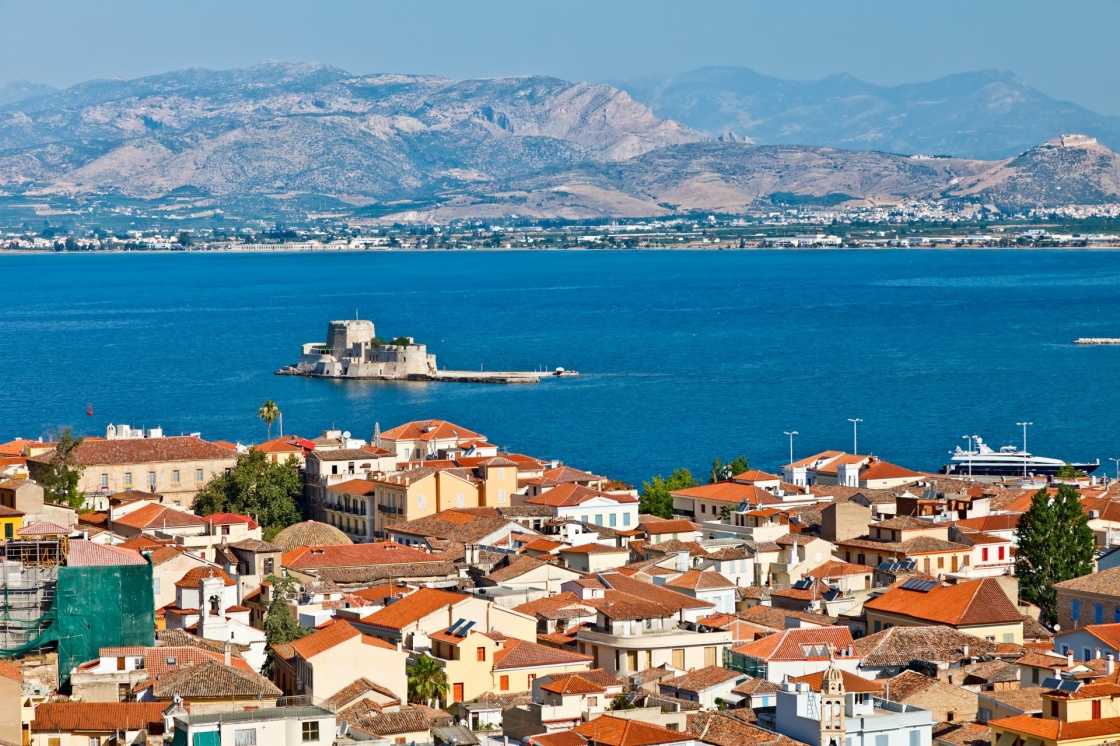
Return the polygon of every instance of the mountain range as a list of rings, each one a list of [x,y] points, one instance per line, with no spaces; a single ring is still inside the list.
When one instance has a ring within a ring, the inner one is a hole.
[[[249,200],[288,205],[312,197],[367,216],[398,215],[435,220],[474,216],[639,216],[691,211],[739,212],[787,194],[827,204],[946,197],[1020,208],[1120,201],[1120,158],[1101,143],[1120,142],[1113,120],[1044,96],[1004,73],[976,73],[908,87],[877,88],[843,75],[808,84],[766,78],[748,70],[720,68],[612,85],[535,76],[460,81],[428,76],[385,74],[357,76],[328,65],[272,63],[232,71],[186,70],[133,80],[92,81],[61,90],[24,83],[0,87],[0,192],[43,199],[158,200],[171,196],[200,206],[235,207]],[[910,157],[906,152],[947,154],[942,157]],[[1093,137],[1060,137],[1073,130]]]

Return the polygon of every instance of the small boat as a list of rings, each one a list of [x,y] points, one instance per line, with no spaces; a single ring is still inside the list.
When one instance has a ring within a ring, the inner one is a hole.
[[[92,404],[93,403],[89,403],[87,407],[87,416],[91,416],[94,415],[94,410]]]

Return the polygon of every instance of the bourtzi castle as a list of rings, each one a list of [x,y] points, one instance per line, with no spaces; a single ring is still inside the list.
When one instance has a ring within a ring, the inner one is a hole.
[[[434,378],[438,375],[435,355],[427,353],[426,346],[415,342],[411,337],[399,338],[387,343],[377,338],[374,325],[370,320],[332,320],[328,323],[327,342],[303,343],[300,361],[288,371],[292,374],[338,378],[387,379],[396,380]]]

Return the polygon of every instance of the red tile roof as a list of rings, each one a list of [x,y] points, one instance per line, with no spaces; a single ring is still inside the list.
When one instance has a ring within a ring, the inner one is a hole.
[[[445,440],[454,439],[459,442],[473,440],[485,440],[485,436],[449,422],[441,420],[423,420],[409,422],[386,431],[381,434],[382,439],[395,441],[402,440],[411,440],[430,441],[436,439]]]
[[[70,541],[67,556],[67,562],[68,566],[98,567],[115,566],[138,565],[148,564],[142,555],[135,550],[108,545],[104,545],[85,540],[76,539]]]
[[[556,666],[569,666],[583,663],[590,664],[592,657],[566,651],[532,642],[510,638],[506,640],[503,648],[495,653],[493,670],[504,670]]]
[[[824,658],[828,658],[828,651],[844,651],[854,642],[848,627],[808,627],[788,629],[735,648],[735,652],[763,661],[774,661],[778,660],[795,661]]]
[[[845,691],[849,693],[883,693],[884,685],[880,682],[862,677],[844,670],[840,670]],[[804,683],[809,685],[812,690],[820,693],[825,671],[819,671],[791,679],[790,683]]]
[[[606,714],[575,727],[572,731],[588,739],[591,743],[606,746],[653,746],[690,740],[690,736],[661,726],[630,719],[619,718],[607,715]]]
[[[167,702],[46,702],[35,707],[31,730],[41,732],[68,731],[114,732],[119,729],[128,729],[132,730],[147,729],[163,731],[163,711],[169,706]]]
[[[957,627],[961,626],[1022,623],[1022,615],[1001,588],[998,581],[991,577],[978,580],[964,582],[949,586],[937,586],[927,592],[913,590],[897,587],[878,597],[866,602],[863,609],[904,615],[914,619]]]
[[[677,677],[660,681],[660,687],[670,687],[674,689],[697,693],[703,692],[710,688],[731,682],[743,676],[743,674],[714,665],[698,669]]]
[[[690,570],[664,583],[665,587],[695,590],[706,590],[736,588],[735,584],[717,571],[711,570]]]
[[[353,544],[314,546],[302,546],[285,553],[282,557],[282,565],[295,570],[312,570],[321,568],[364,567],[376,565],[426,563],[442,562],[442,558],[390,541],[367,544]]]
[[[167,527],[189,527],[196,526],[201,527],[207,525],[200,517],[184,511],[157,504],[149,504],[112,520],[113,526],[118,524],[139,530],[151,529]]]
[[[339,492],[352,495],[367,496],[374,493],[377,485],[372,481],[364,479],[353,479],[338,484],[332,485],[327,487],[328,491]]]
[[[594,694],[605,693],[605,688],[578,675],[559,678],[540,686],[542,690],[547,691],[561,695]]]
[[[859,475],[860,480],[868,481],[877,480],[911,479],[916,480],[925,477],[921,473],[881,460],[871,462]]]
[[[84,466],[108,464],[131,464],[176,461],[201,461],[218,460],[232,463],[237,455],[222,447],[193,436],[170,436],[161,438],[116,439],[112,440],[86,438],[76,448],[74,452],[77,461]],[[54,452],[33,458],[38,461],[50,461]]]
[[[295,654],[306,660],[349,640],[360,637],[363,644],[390,650],[397,651],[396,647],[377,638],[363,634],[349,622],[344,620],[334,622],[305,637],[290,643]]]
[[[603,498],[620,504],[639,503],[638,498],[625,494],[610,494],[574,483],[566,483],[551,489],[545,492],[525,500],[525,504],[532,505],[541,505],[554,508],[578,506],[594,498]]]
[[[205,578],[216,577],[221,577],[224,581],[224,586],[228,587],[236,585],[227,573],[219,568],[207,566],[193,568],[188,571],[180,580],[175,583],[176,587],[189,588],[198,588],[201,580]]]
[[[420,588],[420,589],[363,619],[363,624],[399,630],[442,608],[460,603],[471,597],[465,595],[431,588]]]
[[[253,530],[260,527],[250,516],[230,513],[222,512],[201,517],[203,521],[212,526],[219,525],[228,525],[247,524],[249,530]]]

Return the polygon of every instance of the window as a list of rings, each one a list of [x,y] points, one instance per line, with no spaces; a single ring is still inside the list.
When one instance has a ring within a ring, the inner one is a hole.
[[[498,479],[504,479],[505,477],[505,469],[503,468],[499,468],[498,471]]]
[[[222,525],[220,528],[220,534],[223,536],[229,536],[231,527],[228,525]]]
[[[420,494],[417,499],[417,504],[419,509],[424,509],[426,502],[426,495]]]
[[[1104,608],[1102,603],[1096,603],[1094,607],[1094,624],[1103,624],[1104,620]]]
[[[257,732],[255,728],[252,729],[240,729],[234,731],[234,742],[235,746],[256,746],[257,742]]]
[[[1004,560],[1005,558],[1005,547],[1001,545],[998,549],[998,556],[999,560]]]
[[[874,632],[878,633],[878,632],[882,631],[882,628],[880,620],[875,620],[874,623]]]
[[[131,487],[132,481],[132,476],[131,472],[126,472],[124,476],[124,482],[127,487]]]
[[[1120,606],[1116,606],[1118,607],[1114,607],[1114,623],[1120,623]]]
[[[100,479],[100,484],[102,488],[108,488],[108,473],[102,473]]]
[[[985,546],[981,551],[981,557],[983,562],[987,562],[989,558],[989,549]]]
[[[1085,647],[1082,651],[1082,661],[1088,661],[1092,659],[1092,653],[1089,647]]]
[[[985,723],[989,721],[992,716],[992,712],[990,709],[981,707],[978,711],[978,716],[977,720],[981,723]]]
[[[623,513],[623,526],[630,526],[630,513]],[[1118,614],[1120,614],[1120,608],[1118,608]]]
[[[706,506],[705,504],[701,504],[701,513],[706,513]]]
[[[126,661],[124,657],[117,657],[116,662],[116,671],[126,671]]]
[[[161,591],[161,577],[153,577],[153,593],[158,595]]]
[[[1102,715],[1102,711],[1101,700],[1097,699],[1092,701],[1092,718],[1096,720],[1101,719]]]
[[[14,525],[11,523],[4,523],[4,536],[7,540],[13,538],[14,534]]]
[[[319,729],[319,721],[312,721],[301,723],[302,739],[303,742],[317,742],[320,736]]]
[[[917,729],[913,729],[909,731],[909,746],[920,746],[920,733]]]
[[[156,472],[150,471],[148,474],[148,482],[150,486],[155,487],[156,481]]]
[[[588,523],[589,521],[589,516],[587,515],[582,515],[579,520],[583,523]]]
[[[464,683],[455,683],[453,686],[453,697],[455,701],[463,701],[464,697]]]
[[[1071,616],[1074,621],[1080,621],[1081,609],[1081,605],[1080,600],[1074,599],[1071,602]]]
[[[338,473],[338,465],[336,464],[332,464],[331,468],[332,472],[331,470],[332,475],[337,475]]]
[[[504,489],[500,489],[498,492],[498,503],[501,504],[506,502],[507,496],[507,491]]]
[[[1014,633],[1004,633],[1003,636],[1002,642],[1007,643],[1014,643]]]
[[[587,701],[588,707],[598,707],[598,698],[594,696],[590,696]]]
[[[486,651],[485,647],[477,647],[476,652],[476,661],[486,661]]]
[[[1036,685],[1040,683],[1040,673],[1038,668],[1032,668],[1031,680],[1032,684],[1036,684]]]
[[[603,526],[603,515],[601,514],[596,514],[595,517],[595,525]]]
[[[456,493],[456,507],[461,508],[465,505],[464,499],[464,495],[461,493]]]
[[[937,562],[937,568],[939,569],[943,569],[945,565],[945,558],[943,557],[938,557]]]
[[[1058,718],[1059,704],[1057,700],[1050,700],[1050,716],[1053,718]]]
[[[180,470],[172,470],[172,484],[179,484],[180,480]]]
[[[500,678],[500,691],[509,691],[509,675],[501,675]]]
[[[197,482],[203,482],[203,469],[196,469],[195,478]]]
[[[879,734],[875,736],[875,746],[888,746],[888,734]]]
[[[266,575],[270,575],[274,573],[274,558],[266,558],[263,563],[264,573]]]
[[[683,671],[685,668],[685,652],[683,648],[679,648],[675,649],[672,649],[672,666]]]
[[[714,666],[717,664],[716,657],[716,646],[704,647],[704,653],[705,667]]]

